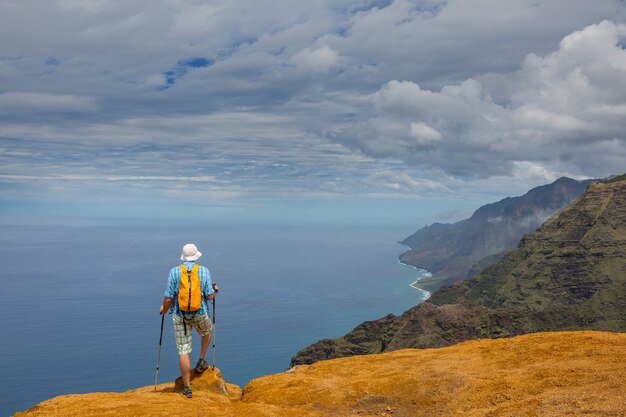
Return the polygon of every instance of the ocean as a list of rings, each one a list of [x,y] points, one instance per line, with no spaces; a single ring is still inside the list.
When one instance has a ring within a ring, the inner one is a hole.
[[[171,225],[161,224],[136,226],[0,226],[0,261],[4,318],[1,322],[0,355],[0,416],[9,415],[57,395],[98,391],[122,391],[154,383],[161,317],[158,313],[169,270],[178,264],[181,248],[185,243],[194,242],[204,255],[198,262],[208,267],[221,290],[216,301],[216,364],[227,381],[242,386],[252,378],[287,370],[291,356],[316,340],[341,336],[363,321],[375,319],[390,313],[398,314],[424,300],[428,294],[410,286],[426,272],[399,264],[398,255],[406,249],[396,242],[415,231],[410,227],[366,225],[277,225],[257,224]],[[170,315],[165,322],[159,374],[159,382],[171,381],[180,376]],[[190,359],[195,363],[199,350],[199,339],[194,332],[194,349]]]

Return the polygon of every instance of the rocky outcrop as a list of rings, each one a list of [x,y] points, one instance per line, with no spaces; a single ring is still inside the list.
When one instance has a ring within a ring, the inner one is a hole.
[[[622,332],[626,331],[626,208],[626,179],[619,177],[608,182],[593,183],[585,194],[544,223],[540,228],[524,237],[517,249],[507,254],[496,264],[487,268],[470,280],[458,282],[435,291],[428,301],[414,307],[397,317],[388,317],[359,326],[342,338],[325,340],[322,346],[316,343],[297,353],[292,359],[292,365],[313,363],[318,360],[345,356],[351,352],[363,352],[376,353],[410,347],[441,347],[472,339],[505,337],[533,332],[584,329],[592,329]],[[363,334],[366,329],[375,329],[367,334]]]
[[[515,248],[523,235],[534,230],[548,218],[583,193],[592,180],[578,181],[567,178],[561,178],[551,184],[537,187],[520,197],[507,198],[480,208],[469,218],[453,224],[443,224],[437,223],[423,228],[401,242],[412,249],[399,256],[402,262],[431,271],[432,277],[420,282],[420,286],[428,290],[433,291],[446,284],[450,284],[458,280],[470,278],[484,268],[495,263],[507,252]]]
[[[350,357],[298,367],[282,374],[270,375],[252,381],[242,390],[225,383],[228,395],[209,389],[219,377],[209,370],[202,376],[194,380],[194,394],[191,400],[173,392],[174,383],[160,385],[155,393],[153,386],[120,393],[96,393],[60,396],[43,402],[15,417],[55,416],[116,417],[122,416],[303,417],[340,416],[344,417],[503,416],[626,415],[623,394],[626,390],[626,334],[588,332],[534,333],[510,339],[472,341],[441,349],[406,349],[384,354]]]
[[[238,388],[235,386],[231,386],[229,391],[218,368],[210,368],[201,374],[194,369],[192,369],[190,373],[190,384],[195,391],[199,390],[224,395],[234,395],[238,395]],[[174,387],[174,391],[177,391],[185,387],[182,377],[180,377],[175,380]]]

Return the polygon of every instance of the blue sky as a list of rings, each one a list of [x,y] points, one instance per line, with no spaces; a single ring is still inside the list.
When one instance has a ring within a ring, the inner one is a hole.
[[[377,222],[421,225],[435,221],[456,221],[483,204],[523,192],[564,175],[576,178],[601,177],[626,172],[626,4],[616,0],[584,0],[370,1],[218,1],[0,0],[0,213],[3,223],[66,222],[89,218],[134,219],[180,218],[182,212],[204,220]]]

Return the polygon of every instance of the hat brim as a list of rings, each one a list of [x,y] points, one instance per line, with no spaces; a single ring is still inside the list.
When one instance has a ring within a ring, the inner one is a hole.
[[[182,253],[180,259],[183,261],[194,261],[198,259],[202,256],[202,253],[199,251],[197,251],[194,255],[190,256],[186,256],[183,254]]]

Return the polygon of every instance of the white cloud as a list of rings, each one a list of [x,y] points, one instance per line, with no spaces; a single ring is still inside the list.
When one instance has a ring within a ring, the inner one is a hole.
[[[328,71],[339,63],[340,57],[338,53],[327,45],[315,49],[305,48],[293,56],[290,61],[298,67],[308,71],[314,72],[327,73]]]
[[[211,25],[219,24],[220,14],[224,9],[226,5],[209,4],[204,2],[199,4],[192,4],[179,8],[175,14],[173,19],[172,28],[173,33],[185,37],[198,37],[203,36]]]
[[[92,97],[80,96],[63,94],[57,95],[43,93],[21,92],[9,92],[5,93],[0,93],[0,114],[30,113],[51,112],[91,112],[98,109],[97,101]]]
[[[88,12],[95,13],[101,11],[111,0],[58,0],[58,5],[62,8],[73,10],[77,9]]]
[[[152,182],[205,182],[207,183],[216,182],[215,177],[205,176],[188,177],[182,176],[141,176],[119,175],[110,176],[94,175],[60,174],[61,175],[47,176],[19,175],[0,175],[0,181],[7,181],[28,182],[45,180],[62,181],[89,181],[94,182],[103,181],[129,181]]]
[[[410,129],[410,133],[416,140],[418,144],[423,145],[428,145],[440,141],[442,137],[441,133],[422,122],[418,123],[411,123]]]
[[[365,182],[375,190],[381,188],[389,189],[398,192],[414,194],[427,194],[435,191],[442,192],[448,190],[444,184],[429,179],[415,178],[403,172],[396,172],[389,170],[381,170],[373,173],[366,178]]]
[[[482,83],[470,78],[458,84],[444,86],[440,91],[429,91],[412,82],[394,80],[383,85],[369,100],[375,113],[364,120],[335,133],[334,139],[376,157],[400,158],[412,165],[440,168],[455,175],[491,176],[513,171],[515,164],[524,163],[540,164],[562,171],[567,165],[571,171],[600,175],[607,172],[622,172],[623,162],[617,163],[614,153],[606,154],[608,143],[615,153],[626,157],[626,119],[622,116],[626,103],[626,52],[620,44],[626,34],[626,25],[604,21],[566,36],[561,42],[558,50],[543,57],[529,54],[518,71],[504,75],[487,75]],[[407,139],[410,135],[417,140],[412,146]],[[492,95],[499,97],[499,103],[493,100]]]
[[[437,173],[450,188],[463,188],[470,178],[485,189],[501,191],[526,168],[534,173],[519,188],[552,175],[606,175],[623,170],[626,103],[623,42],[626,7],[619,0],[596,0],[591,8],[588,0],[515,0],[473,0],[318,1],[264,0],[255,1],[141,0],[126,2],[99,0],[4,0],[0,6],[0,116],[0,136],[11,143],[12,153],[1,154],[3,173],[30,172],[36,166],[36,175],[51,178],[64,171],[104,179],[118,176],[138,179],[117,185],[121,188],[143,183],[176,185],[176,181],[148,180],[154,177],[215,177],[215,186],[238,187],[237,192],[310,192],[344,194],[365,192],[363,178],[370,178],[369,186],[398,193],[426,189],[419,181]],[[195,58],[212,64],[189,70],[166,90],[168,72]],[[199,155],[192,164],[179,161],[175,156],[182,150]],[[388,171],[398,174],[405,169],[408,177],[375,174]],[[190,182],[190,186],[207,187],[207,183]]]
[[[543,109],[534,104],[525,104],[513,111],[512,118],[516,125],[522,128],[547,132],[551,131],[572,132],[583,129],[585,125],[583,121],[579,120],[572,116],[554,113]]]

